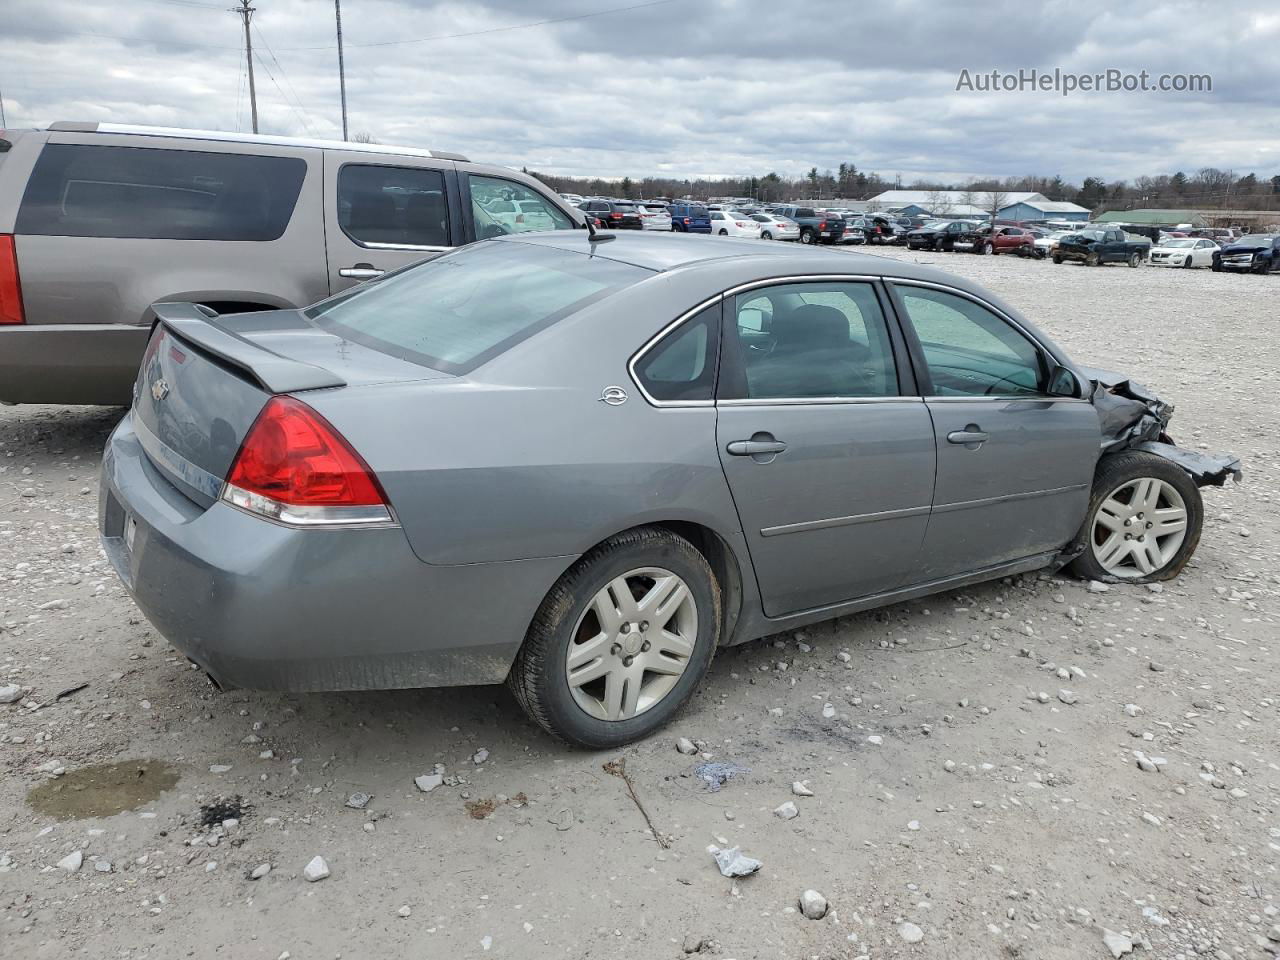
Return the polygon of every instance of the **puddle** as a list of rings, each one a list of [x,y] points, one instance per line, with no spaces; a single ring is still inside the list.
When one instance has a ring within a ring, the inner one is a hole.
[[[144,760],[92,765],[72,770],[59,778],[41,783],[28,792],[27,802],[38,813],[61,820],[112,816],[141,806],[152,801],[176,785],[180,775],[172,765],[157,760]]]

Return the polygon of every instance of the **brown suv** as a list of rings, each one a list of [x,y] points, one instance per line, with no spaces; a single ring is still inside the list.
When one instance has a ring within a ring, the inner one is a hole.
[[[507,168],[475,164],[455,154],[378,145],[63,121],[43,130],[0,130],[0,402],[127,404],[152,321],[151,304],[167,300],[193,301],[225,313],[304,306],[386,271],[474,240],[529,230],[580,228],[584,218],[537,180]]]

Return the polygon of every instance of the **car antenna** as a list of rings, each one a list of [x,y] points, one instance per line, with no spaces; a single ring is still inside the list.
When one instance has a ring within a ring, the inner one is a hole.
[[[615,234],[602,232],[595,229],[593,222],[595,218],[592,214],[587,213],[585,220],[585,224],[589,235],[589,243],[606,242],[616,239]]]

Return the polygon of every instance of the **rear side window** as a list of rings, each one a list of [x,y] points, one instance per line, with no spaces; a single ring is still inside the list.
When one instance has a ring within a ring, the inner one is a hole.
[[[15,232],[28,235],[267,242],[278,239],[288,226],[307,170],[306,160],[299,158],[258,156],[183,150],[47,143],[35,166],[18,213]]]
[[[448,209],[443,172],[430,169],[359,164],[346,164],[339,171],[337,182],[338,221],[344,233],[357,243],[365,246],[432,247],[450,246]]]
[[[662,402],[710,401],[714,398],[717,355],[719,351],[719,322],[721,306],[717,303],[700,312],[695,318],[683,324],[646,353],[636,364],[634,372],[640,384],[653,399]]]
[[[313,306],[305,314],[320,326],[368,347],[452,374],[466,373],[530,336],[590,304],[653,274],[649,270],[597,257],[519,242],[474,243],[453,253],[402,270]]]

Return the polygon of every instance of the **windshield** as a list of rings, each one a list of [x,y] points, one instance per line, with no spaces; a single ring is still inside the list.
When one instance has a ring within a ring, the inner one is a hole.
[[[1196,241],[1189,239],[1170,239],[1172,240],[1167,240],[1161,245],[1167,248],[1174,248],[1193,247]]]
[[[1248,235],[1234,242],[1237,244],[1244,245],[1254,245],[1263,246],[1271,244],[1275,237],[1274,235]]]
[[[311,307],[304,314],[322,328],[366,346],[449,373],[465,373],[584,306],[652,275],[650,270],[563,250],[516,242],[480,242],[441,257],[400,270]]]

